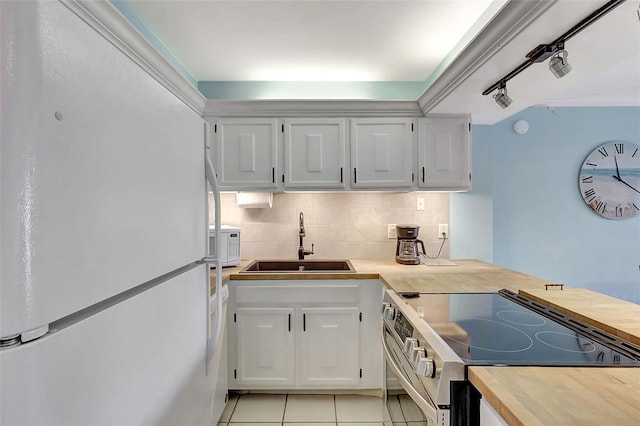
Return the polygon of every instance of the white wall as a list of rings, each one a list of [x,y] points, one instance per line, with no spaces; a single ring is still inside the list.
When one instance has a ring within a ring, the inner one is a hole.
[[[492,126],[475,126],[473,135],[474,153],[474,188],[472,193],[451,195],[451,227],[464,228],[469,237],[464,245],[452,239],[452,257],[467,257],[486,258],[491,250],[494,263],[555,282],[561,282],[573,287],[584,287],[634,302],[640,303],[640,217],[624,220],[608,220],[595,215],[584,203],[578,190],[578,173],[584,159],[593,148],[609,140],[625,140],[640,144],[640,107],[611,108],[558,108],[532,107]],[[529,132],[521,137],[513,131],[512,124],[519,119],[528,120],[530,127]]]

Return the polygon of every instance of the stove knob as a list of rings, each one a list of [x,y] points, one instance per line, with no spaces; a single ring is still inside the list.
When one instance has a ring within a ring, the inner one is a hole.
[[[396,313],[396,309],[390,306],[384,308],[384,314],[383,312],[384,319],[388,321],[392,321],[395,319]]]
[[[411,361],[414,366],[417,366],[420,359],[426,357],[426,352],[425,348],[421,347],[415,347],[412,352],[410,357]]]
[[[426,357],[422,357],[417,361],[416,372],[419,376],[422,376],[432,378],[435,376],[435,361],[431,358]]]
[[[407,338],[404,343],[404,350],[405,354],[410,355],[411,355],[414,348],[418,346],[418,342],[416,338]]]

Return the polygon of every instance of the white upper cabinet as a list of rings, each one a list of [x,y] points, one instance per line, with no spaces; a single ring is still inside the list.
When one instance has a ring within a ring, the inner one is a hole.
[[[413,120],[409,118],[359,118],[351,120],[351,187],[361,189],[386,189],[390,188],[411,190],[412,186],[413,174],[413,165],[412,156],[414,143]]]
[[[217,119],[213,125],[213,130],[215,134],[215,163],[219,181],[222,189],[237,190],[269,189],[274,190],[278,188],[278,128],[276,119],[250,118],[229,118],[227,119]]]
[[[284,149],[285,153],[284,184],[285,189],[344,189],[347,178],[345,166],[345,120],[341,118],[306,118],[302,119],[284,119]]]
[[[470,121],[468,116],[448,117],[424,118],[419,119],[418,144],[418,188],[432,190],[471,190],[471,150]]]

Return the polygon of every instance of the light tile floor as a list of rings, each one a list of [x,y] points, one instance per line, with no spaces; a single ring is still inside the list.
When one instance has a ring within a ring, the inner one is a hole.
[[[303,426],[381,426],[383,421],[383,400],[377,397],[353,395],[308,395],[232,394],[219,421],[219,426]]]

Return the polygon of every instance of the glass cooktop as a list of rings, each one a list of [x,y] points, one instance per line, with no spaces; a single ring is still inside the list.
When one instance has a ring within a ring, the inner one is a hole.
[[[575,327],[566,326],[507,297],[496,293],[456,293],[452,294],[420,294],[415,298],[404,298],[457,354],[467,365],[545,365],[598,366],[640,366],[637,348],[632,346],[627,350],[607,340],[609,336],[605,334],[601,337],[587,331],[590,327],[574,321]]]

